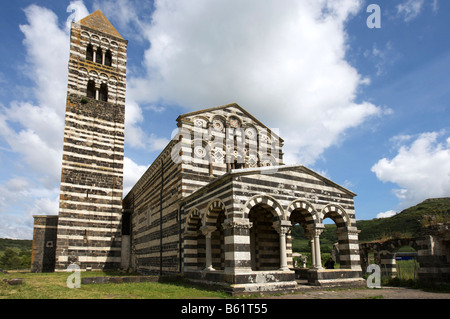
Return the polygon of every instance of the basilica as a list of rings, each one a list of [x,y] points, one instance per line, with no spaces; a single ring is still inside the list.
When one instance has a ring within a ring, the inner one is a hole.
[[[283,139],[237,103],[213,107],[181,115],[175,120],[179,131],[128,193],[123,193],[124,126],[126,79],[126,53],[128,44],[99,10],[87,17],[72,24],[59,212],[57,216],[35,216],[32,271],[63,271],[75,263],[83,270],[125,269],[147,275],[178,275],[190,280],[223,285],[236,292],[287,291],[295,289],[300,278],[312,285],[324,285],[330,282],[360,282],[362,274],[359,257],[358,231],[356,227],[354,200],[356,194],[302,165],[284,165],[283,160]],[[320,239],[326,217],[333,220],[337,228],[340,269],[327,270],[322,267]],[[311,247],[311,268],[298,268],[293,261],[291,229],[298,224],[303,228]]]

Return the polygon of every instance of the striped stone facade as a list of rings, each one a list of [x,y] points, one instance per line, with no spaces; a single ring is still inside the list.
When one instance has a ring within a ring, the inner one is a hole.
[[[70,263],[77,263],[81,269],[115,269],[120,267],[121,255],[121,230],[124,142],[125,92],[126,80],[126,58],[127,42],[115,30],[101,12],[97,11],[79,22],[72,24],[70,48],[68,86],[64,135],[63,152],[55,270],[66,270]]]
[[[323,220],[329,217],[337,224],[341,266],[340,279],[357,279],[361,277],[358,240],[353,199],[355,194],[305,167],[283,165],[282,139],[237,104],[231,104],[182,115],[177,120],[179,132],[136,184],[123,201],[124,211],[130,214],[130,258],[122,264],[143,273],[162,274],[180,273],[193,280],[203,280],[230,285],[235,291],[288,290],[296,286],[292,257],[292,241],[290,233],[293,224],[301,224],[312,243],[314,284],[321,284],[321,280],[329,280],[330,274],[325,277],[320,274],[324,271],[321,264],[320,235],[324,228]]]

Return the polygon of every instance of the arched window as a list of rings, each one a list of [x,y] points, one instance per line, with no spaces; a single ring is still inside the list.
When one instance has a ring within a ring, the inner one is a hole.
[[[113,65],[112,64],[112,55],[110,50],[106,50],[108,51],[105,54],[105,58],[104,65],[109,66]]]
[[[96,63],[100,63],[101,65],[103,57],[102,49],[100,48],[98,48],[95,55],[95,61]]]
[[[93,48],[91,44],[90,43],[87,47],[86,52],[86,60],[91,61],[93,61],[94,56],[94,52]]]
[[[107,102],[108,96],[108,91],[107,84],[103,83],[102,83],[100,87],[99,96],[99,100]]]
[[[88,82],[87,89],[87,97],[90,98],[96,98],[96,94],[95,83],[93,80],[89,80]]]

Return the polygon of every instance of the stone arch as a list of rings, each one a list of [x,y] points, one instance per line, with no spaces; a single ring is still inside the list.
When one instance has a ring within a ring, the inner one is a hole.
[[[243,121],[241,117],[236,114],[232,113],[233,114],[229,114],[226,120],[226,127],[229,128],[238,128],[242,127],[242,125]],[[235,119],[237,122],[237,126],[235,126],[233,122]]]
[[[213,199],[207,206],[204,218],[203,225],[207,226],[210,225],[215,225],[220,212],[224,212],[226,217],[227,210],[225,204],[219,199]]]
[[[351,221],[349,216],[345,210],[340,206],[336,204],[327,204],[321,211],[319,215],[319,219],[318,222],[323,222],[324,218],[330,217],[335,223],[338,228],[341,227],[347,227],[351,226]]]
[[[80,33],[81,37],[84,37],[84,39],[88,39],[90,38],[90,34],[86,31],[81,31]]]
[[[102,37],[101,40],[102,45],[105,45],[103,46],[109,47],[110,43],[110,41],[106,38]]]
[[[97,42],[97,44],[100,43],[100,37],[98,35],[92,34],[91,35],[91,40]]]
[[[279,221],[284,219],[284,211],[281,205],[276,199],[271,196],[264,194],[262,195],[256,195],[249,199],[243,208],[243,215],[244,219],[249,217],[249,213],[252,208],[257,205],[267,206],[271,208],[276,214],[275,218],[276,217]]]
[[[210,120],[206,117],[202,115],[198,115],[200,116],[196,116],[193,120],[194,126],[194,132],[196,128],[206,128],[207,124],[209,121]]]
[[[196,208],[194,208],[189,211],[186,218],[184,232],[183,231],[184,242],[189,244],[184,247],[184,265],[185,269],[198,270],[204,268],[205,258],[205,240],[200,231],[202,223],[201,212]]]
[[[219,199],[213,199],[207,206],[204,217],[204,222],[201,230],[206,238],[206,269],[224,270],[225,266],[225,239],[223,223],[225,222],[227,212],[225,204]]]
[[[96,81],[99,77],[98,73],[95,71],[94,70],[90,70],[89,73],[89,79],[92,80]]]
[[[187,216],[185,223],[185,231],[197,231],[199,226],[199,222],[201,225],[201,216],[200,211],[196,208],[194,208],[190,210]]]
[[[212,130],[218,132],[223,132],[225,127],[226,119],[226,118],[220,115],[213,115],[208,123]]]
[[[291,216],[292,212],[296,210],[300,210],[305,211],[305,214],[304,214],[308,221],[313,221],[314,223],[319,222],[318,218],[318,214],[316,210],[312,204],[305,200],[298,199],[293,201],[287,206],[286,213],[288,219]]]
[[[270,196],[261,194],[251,198],[244,207],[243,217],[248,219],[252,226],[249,233],[250,239],[250,260],[252,271],[264,271],[281,269],[287,268],[286,249],[286,235],[289,230],[290,222],[284,220],[284,211],[282,207],[276,199]]]

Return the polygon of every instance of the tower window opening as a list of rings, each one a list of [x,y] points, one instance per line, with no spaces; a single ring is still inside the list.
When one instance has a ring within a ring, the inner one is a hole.
[[[89,80],[88,82],[87,89],[87,97],[90,98],[96,98],[96,93],[95,82],[93,80]]]
[[[104,83],[102,83],[100,87],[99,96],[99,100],[104,101],[106,102],[108,98],[108,89],[106,84]]]
[[[110,50],[107,50],[106,54],[105,52],[105,58],[104,65],[108,66],[112,66],[112,55]]]
[[[102,64],[103,56],[102,49],[100,48],[98,48],[95,55],[95,62],[98,63]]]
[[[87,47],[86,52],[86,60],[91,61],[93,61],[94,57],[94,52],[93,48],[91,44],[90,43]]]

